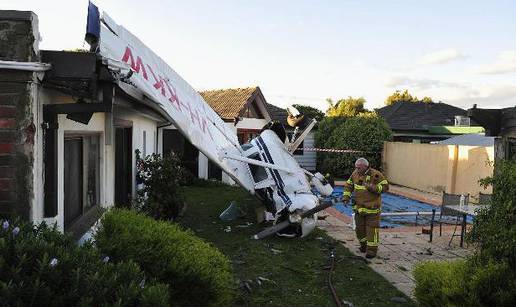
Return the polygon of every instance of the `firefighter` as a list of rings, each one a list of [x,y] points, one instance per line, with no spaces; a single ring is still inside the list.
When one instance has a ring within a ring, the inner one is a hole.
[[[343,195],[343,199],[344,203],[348,203],[351,197],[352,192],[354,192],[354,202],[352,206],[355,216],[356,234],[360,244],[360,251],[366,254],[366,258],[374,258],[377,253],[379,241],[380,214],[381,212],[381,193],[386,192],[389,187],[388,182],[381,172],[369,167],[369,162],[364,158],[358,158],[355,163],[355,169],[345,185],[345,191]]]

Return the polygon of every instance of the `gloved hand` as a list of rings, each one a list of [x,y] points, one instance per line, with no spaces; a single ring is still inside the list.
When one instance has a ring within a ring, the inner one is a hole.
[[[371,183],[367,184],[366,185],[366,189],[370,192],[378,194],[378,191],[377,186]]]

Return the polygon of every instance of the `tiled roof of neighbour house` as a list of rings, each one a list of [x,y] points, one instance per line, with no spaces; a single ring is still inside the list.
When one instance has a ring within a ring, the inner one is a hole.
[[[260,87],[249,87],[247,88],[225,89],[203,91],[199,93],[221,118],[225,120],[232,120],[239,115],[240,112],[249,100],[253,99]]]
[[[392,130],[426,130],[431,126],[453,126],[455,122],[455,115],[467,116],[467,111],[444,103],[423,103],[401,102],[397,102],[393,104],[376,110],[378,114],[386,120]]]
[[[273,121],[277,121],[285,125],[287,125],[286,118],[287,120],[287,113],[286,109],[283,109],[274,105],[267,103],[266,106]]]

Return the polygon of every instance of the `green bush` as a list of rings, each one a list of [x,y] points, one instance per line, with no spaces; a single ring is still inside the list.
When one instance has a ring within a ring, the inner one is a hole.
[[[171,304],[181,306],[225,306],[230,305],[234,297],[233,280],[230,264],[227,258],[215,248],[206,243],[188,231],[181,230],[178,225],[162,221],[157,221],[133,211],[115,209],[107,213],[102,220],[102,226],[95,236],[97,246],[105,253],[111,255],[116,261],[135,260],[148,275],[162,282],[169,284],[170,298]]]
[[[418,265],[414,270],[414,275],[416,282],[415,295],[419,303],[424,306],[462,306],[466,305],[465,290],[465,275],[466,265],[465,261],[447,262],[430,261]]]
[[[330,173],[338,177],[346,178],[352,173],[356,159],[360,157],[364,157],[369,160],[371,166],[378,169],[381,168],[381,155],[383,148],[383,142],[391,140],[392,136],[392,132],[385,121],[375,113],[363,113],[355,117],[347,118],[328,118],[322,121],[316,135],[316,147],[358,150],[364,153],[324,153],[318,154],[318,168],[324,173]]]
[[[468,294],[470,305],[483,306],[515,306],[516,300],[516,273],[509,265],[506,261],[499,261],[480,259],[477,255],[468,260],[470,270],[464,278],[468,286]]]
[[[416,297],[421,304],[427,306],[516,306],[516,184],[516,161],[497,161],[495,176],[481,180],[484,185],[493,184],[493,195],[491,205],[479,212],[474,221],[473,227],[468,236],[468,241],[477,247],[476,253],[464,262],[452,263],[429,263],[421,265],[414,271],[416,282]]]
[[[479,212],[474,221],[472,230],[469,234],[468,238],[471,243],[478,245],[481,251],[481,259],[487,259],[491,258],[500,261],[508,261],[512,269],[516,271],[516,162],[512,161],[496,161],[495,167],[496,171],[493,177],[480,180],[484,186],[493,185],[493,193],[491,205]]]
[[[101,255],[90,243],[80,247],[68,236],[62,234],[54,228],[50,228],[43,224],[35,226],[29,223],[11,223],[17,226],[9,225],[9,221],[3,221],[0,230],[0,305],[5,306],[24,306],[28,305],[49,306],[95,306],[108,305],[131,306],[139,305],[146,306],[167,306],[169,298],[166,285],[156,283],[151,279],[147,280],[144,274],[134,262],[122,262],[114,264],[105,255]]]
[[[158,154],[153,154],[141,159],[139,150],[136,150],[137,166],[137,182],[143,184],[142,188],[138,190],[137,200],[135,204],[135,208],[157,219],[169,220],[177,218],[184,205],[183,198],[180,189],[180,185],[188,176],[188,172],[181,165],[181,161],[176,155],[172,153],[162,156]]]

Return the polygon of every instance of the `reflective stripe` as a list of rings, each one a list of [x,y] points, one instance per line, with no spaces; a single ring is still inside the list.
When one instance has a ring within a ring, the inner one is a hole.
[[[374,209],[362,208],[358,208],[358,212],[360,213],[371,214],[376,214],[381,212],[381,209]]]
[[[374,228],[373,241],[367,241],[367,246],[371,246],[375,247],[379,245],[379,230],[378,228]]]
[[[351,196],[352,193],[350,191],[346,191],[342,194],[345,196]]]
[[[367,240],[367,238],[365,237],[361,239],[359,239],[360,244],[361,243],[368,241]]]
[[[370,181],[370,176],[369,175],[367,176],[366,177],[365,181],[368,182]]]
[[[354,188],[357,190],[366,190],[366,187],[361,185],[354,184]]]
[[[353,182],[351,178],[350,177],[347,181],[348,184],[353,184]]]
[[[385,180],[383,180],[377,184],[377,188],[379,193],[381,193],[383,190],[383,185],[389,184],[388,183],[388,181],[384,179]]]

